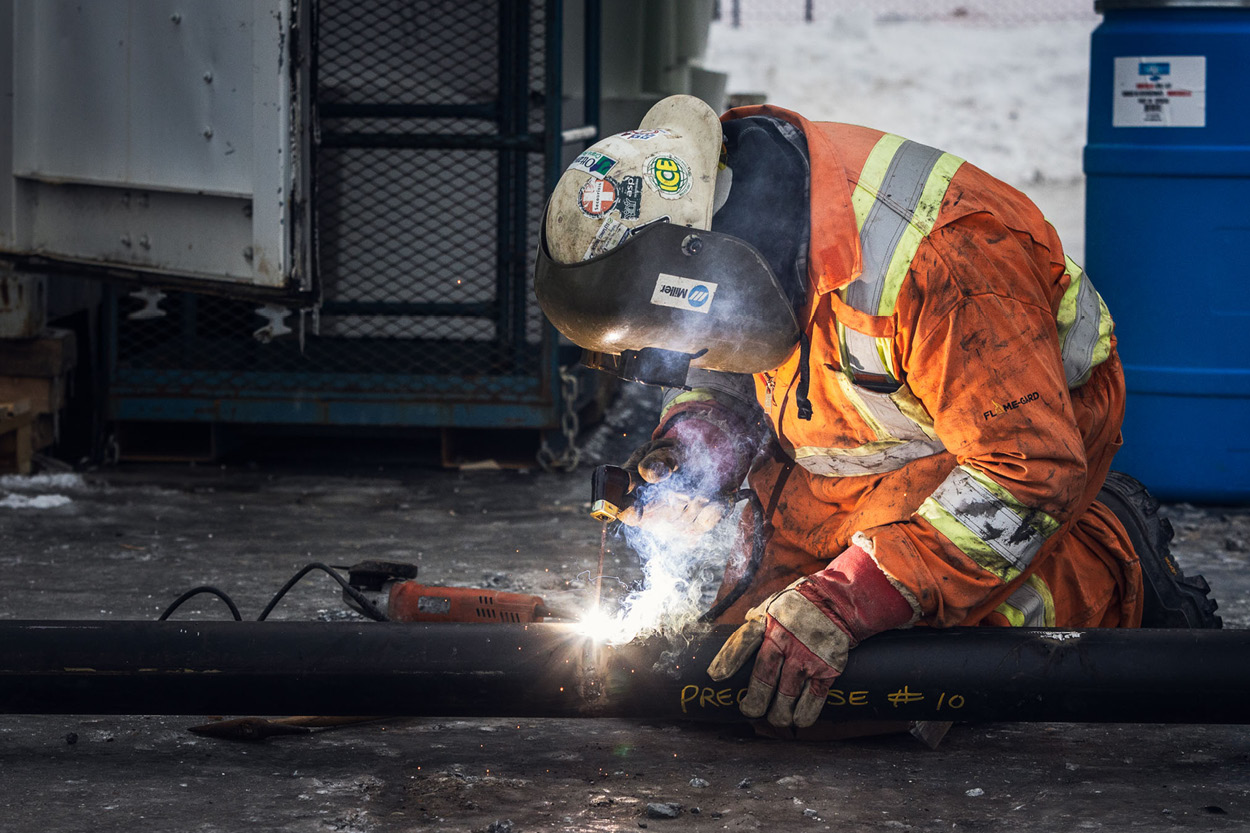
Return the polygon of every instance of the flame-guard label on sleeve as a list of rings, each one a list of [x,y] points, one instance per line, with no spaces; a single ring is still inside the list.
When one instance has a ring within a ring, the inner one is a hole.
[[[651,300],[652,304],[687,310],[707,314],[710,309],[718,284],[706,281],[697,281],[661,273],[658,277]]]

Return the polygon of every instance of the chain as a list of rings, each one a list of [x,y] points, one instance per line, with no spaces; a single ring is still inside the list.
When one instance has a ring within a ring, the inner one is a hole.
[[[566,367],[560,367],[559,372],[561,387],[561,394],[564,404],[564,411],[561,417],[561,432],[565,440],[565,448],[558,454],[552,450],[544,434],[536,460],[545,471],[557,470],[571,471],[576,468],[580,460],[580,451],[577,447],[576,440],[579,430],[579,421],[575,408],[575,402],[578,396],[579,384],[577,377]]]

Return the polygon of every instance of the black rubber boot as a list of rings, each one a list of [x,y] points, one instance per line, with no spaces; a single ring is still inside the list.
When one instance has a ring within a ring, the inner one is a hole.
[[[1139,481],[1124,473],[1111,471],[1097,499],[1109,508],[1124,525],[1141,564],[1144,592],[1143,628],[1222,628],[1222,619],[1214,613],[1218,606],[1215,599],[1209,597],[1210,587],[1201,574],[1186,578],[1167,548],[1174,534],[1170,522],[1158,514],[1159,503]]]

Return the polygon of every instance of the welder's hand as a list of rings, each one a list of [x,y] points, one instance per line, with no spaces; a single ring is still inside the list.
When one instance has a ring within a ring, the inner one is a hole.
[[[744,479],[754,451],[754,445],[731,429],[729,421],[701,415],[672,420],[661,428],[653,439],[636,449],[624,466],[627,470],[636,471],[640,481],[650,485],[647,500],[638,500],[618,517],[624,524],[697,537],[713,527],[733,508],[732,495]]]
[[[733,505],[729,500],[697,493],[699,489],[708,487],[685,476],[686,468],[682,464],[683,452],[679,438],[668,437],[649,441],[635,450],[623,467],[636,472],[646,484],[670,483],[672,488],[650,489],[647,499],[637,501],[621,512],[618,519],[629,526],[643,526],[658,531],[667,529],[678,534],[698,537],[718,524]],[[680,469],[682,476],[675,476]]]
[[[831,684],[844,670],[850,649],[868,636],[909,623],[913,618],[913,605],[893,586],[864,550],[853,545],[822,571],[795,582],[749,611],[745,623],[728,639],[707,670],[715,681],[730,678],[758,651],[748,689],[739,706],[743,714],[751,718],[767,717],[769,723],[778,727],[805,727],[814,724],[823,708]]]

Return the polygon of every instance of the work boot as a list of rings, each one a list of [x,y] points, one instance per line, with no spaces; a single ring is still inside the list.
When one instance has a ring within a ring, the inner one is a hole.
[[[1112,471],[1108,475],[1097,500],[1109,508],[1123,524],[1141,564],[1144,594],[1142,628],[1222,628],[1222,619],[1214,614],[1218,606],[1215,599],[1207,597],[1211,587],[1201,575],[1186,577],[1170,553],[1168,545],[1175,533],[1169,521],[1158,514],[1159,503],[1139,481],[1124,473]]]

